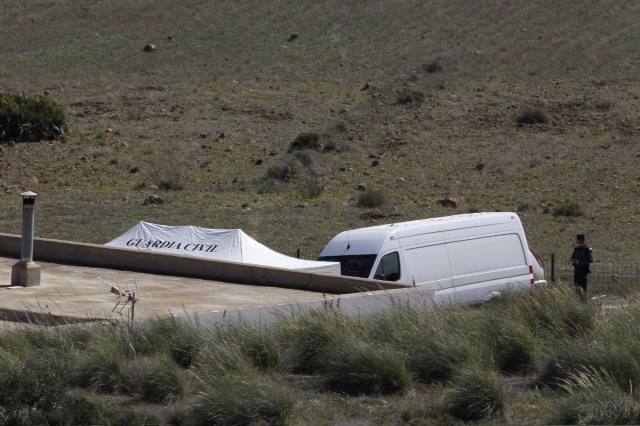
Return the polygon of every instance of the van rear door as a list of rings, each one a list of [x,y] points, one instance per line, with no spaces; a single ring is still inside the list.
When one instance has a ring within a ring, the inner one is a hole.
[[[499,235],[488,235],[447,242],[447,250],[451,263],[453,284],[456,289],[455,299],[457,303],[470,304],[485,302],[493,294],[503,294],[523,286],[527,286],[531,276],[529,270],[526,246],[517,232]]]

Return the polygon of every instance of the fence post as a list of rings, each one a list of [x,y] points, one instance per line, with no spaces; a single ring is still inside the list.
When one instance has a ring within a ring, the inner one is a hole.
[[[551,282],[554,283],[555,283],[555,253],[552,253],[551,256]]]
[[[298,248],[296,254],[297,258],[300,258],[301,254],[301,252],[300,248]]]

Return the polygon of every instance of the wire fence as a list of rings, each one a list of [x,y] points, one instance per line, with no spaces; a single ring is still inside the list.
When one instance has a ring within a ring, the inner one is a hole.
[[[627,260],[615,259],[595,259],[590,268],[591,272],[588,276],[588,288],[590,293],[599,292],[625,295],[640,287],[640,259],[631,259]],[[559,281],[572,284],[574,280],[574,268],[569,259],[558,259],[558,256],[550,255],[544,265],[545,273],[547,281]]]

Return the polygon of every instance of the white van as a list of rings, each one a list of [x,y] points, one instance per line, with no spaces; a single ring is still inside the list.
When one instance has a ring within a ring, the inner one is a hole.
[[[534,285],[546,284],[544,280],[534,281],[533,263],[539,264],[529,249],[524,231],[518,215],[514,213],[475,213],[390,224],[345,231],[334,237],[323,250],[318,260],[340,262],[342,275],[379,279],[417,285],[426,285],[435,289],[436,301],[469,304],[483,303],[506,292],[529,290]]]

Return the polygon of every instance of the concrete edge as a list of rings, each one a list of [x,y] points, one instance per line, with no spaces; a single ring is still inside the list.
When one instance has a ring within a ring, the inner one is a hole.
[[[269,324],[286,319],[292,319],[306,312],[314,310],[332,310],[353,318],[358,318],[384,311],[395,306],[404,306],[416,309],[431,310],[436,304],[433,289],[426,287],[410,287],[401,289],[370,291],[354,294],[336,295],[323,298],[323,300],[298,303],[282,304],[255,308],[202,312],[192,314],[186,313],[173,316],[186,320],[191,321],[203,326],[237,322],[257,324]]]
[[[351,277],[338,276],[245,264],[233,262],[208,260],[183,256],[111,247],[95,244],[40,238],[35,238],[34,243],[34,260],[100,268],[106,268],[164,275],[178,276],[242,284],[279,287],[335,294],[342,294],[369,291],[410,288],[402,284]],[[20,258],[21,237],[17,235],[0,233],[0,256]]]

